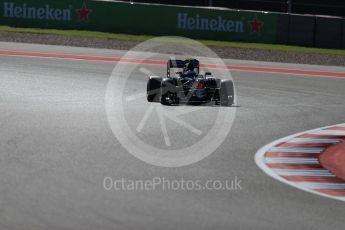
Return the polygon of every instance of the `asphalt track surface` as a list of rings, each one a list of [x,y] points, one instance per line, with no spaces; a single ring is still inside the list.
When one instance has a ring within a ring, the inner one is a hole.
[[[127,152],[114,136],[108,124],[104,106],[105,89],[115,63],[48,58],[17,57],[0,55],[0,229],[268,229],[344,229],[345,203],[305,192],[281,183],[265,175],[254,162],[254,155],[259,148],[272,141],[291,134],[315,128],[345,122],[345,79],[339,78],[238,71],[231,71],[236,85],[238,105],[233,127],[226,139],[213,154],[195,164],[177,168],[169,168],[153,166],[139,160]],[[135,179],[139,180],[161,177],[172,179],[204,180],[208,179],[221,180],[233,179],[236,175],[242,182],[242,189],[237,191],[164,191],[160,189],[152,191],[108,191],[103,188],[103,177]],[[1,49],[43,52],[53,52],[96,55],[119,55],[123,51],[0,43]],[[265,66],[345,72],[345,68],[225,60],[227,64],[238,65]],[[147,77],[137,69],[128,85],[134,91],[145,90]],[[141,119],[143,109],[149,105],[143,97],[137,100],[138,108],[128,115],[130,120],[136,121]],[[160,133],[152,133],[146,137],[150,141],[164,142]],[[165,74],[165,66],[151,65],[150,71]],[[174,136],[176,142],[184,143],[189,137],[185,134]],[[183,132],[171,122],[172,132]],[[201,111],[212,114],[212,106]],[[210,118],[202,117],[207,127]]]

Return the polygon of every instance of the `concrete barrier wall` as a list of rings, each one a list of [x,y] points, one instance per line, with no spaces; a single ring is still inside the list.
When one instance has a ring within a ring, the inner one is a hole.
[[[315,42],[314,46],[316,47],[331,48],[338,48],[342,47],[343,23],[344,20],[337,18],[328,18],[316,17],[315,20]]]
[[[230,41],[289,44],[314,47],[345,48],[345,25],[344,18],[332,18],[251,11],[243,11],[212,8],[190,7],[147,4],[94,0],[85,1],[77,0],[37,0],[33,1],[25,0],[2,0],[0,4],[0,25],[6,25],[20,27],[66,29],[101,31],[107,32],[137,34],[186,36],[191,38]]]
[[[164,35],[185,36],[193,38],[229,41],[239,41],[269,43],[276,43],[276,14],[266,14],[262,12],[255,12],[189,7],[145,4],[132,4],[125,2],[95,1],[65,0],[37,0],[33,1],[21,0],[4,0],[0,5],[0,20],[1,24],[13,26],[67,29],[79,29],[121,33],[156,35]]]
[[[289,15],[289,26],[288,43],[290,44],[304,46],[313,46],[314,44],[314,38],[315,22],[315,18],[316,17],[312,16],[311,16]]]
[[[342,48],[345,49],[345,20],[343,20],[343,24],[342,35]]]
[[[289,32],[289,27],[290,19],[289,15],[285,14],[280,14],[277,19],[277,30],[276,28],[277,33],[276,42],[282,44],[288,44]]]

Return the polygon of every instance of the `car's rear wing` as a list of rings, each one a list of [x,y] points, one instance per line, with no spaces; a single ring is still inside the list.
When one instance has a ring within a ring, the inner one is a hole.
[[[187,63],[193,62],[193,64],[197,67],[199,67],[199,61],[195,59],[179,60],[174,60],[170,59],[169,61],[168,59],[168,64],[169,68],[181,68],[185,67]]]
[[[188,63],[193,62],[193,63],[195,67],[195,70],[198,74],[199,72],[199,61],[195,59],[178,60],[174,60],[170,59],[167,63],[167,77],[170,77],[170,68],[184,68]]]

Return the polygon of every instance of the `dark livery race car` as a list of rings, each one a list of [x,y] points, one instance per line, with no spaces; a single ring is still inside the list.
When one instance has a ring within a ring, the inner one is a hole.
[[[177,105],[180,103],[203,103],[214,102],[216,105],[229,106],[233,105],[234,101],[234,86],[232,80],[223,80],[214,78],[210,72],[206,72],[204,76],[199,73],[199,61],[195,59],[189,59],[185,60],[169,60],[167,63],[167,76],[164,78],[156,76],[150,76],[147,83],[147,100],[150,102],[159,102],[164,105]],[[180,69],[173,77],[171,74],[172,69]]]

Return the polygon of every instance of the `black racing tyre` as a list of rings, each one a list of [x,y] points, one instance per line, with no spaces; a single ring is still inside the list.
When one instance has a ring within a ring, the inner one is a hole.
[[[172,103],[167,100],[166,101],[166,97],[169,95],[166,93],[161,95],[160,103],[163,105],[171,105]]]
[[[176,98],[176,93],[175,95],[176,87],[174,83],[174,82],[169,79],[170,80],[162,80],[160,90],[161,93],[159,94],[161,95],[160,99],[160,103],[163,105],[167,105],[178,104],[179,102],[178,98]],[[167,100],[167,97],[169,97],[169,100]]]
[[[219,93],[220,103],[221,106],[232,106],[234,103],[234,86],[232,81],[228,80],[226,81],[222,81],[220,87]]]
[[[151,76],[147,82],[147,101],[150,102],[159,102],[160,100],[160,94],[161,90],[160,90],[162,78],[161,77]]]
[[[163,105],[171,105],[172,103],[173,102],[168,100],[165,98],[169,97],[169,94],[171,94],[169,90],[165,87],[167,87],[163,82],[161,88],[161,92],[160,103]]]
[[[215,79],[216,83],[216,87],[213,97],[214,102],[215,100],[215,105],[220,105],[220,91],[221,83],[221,79]]]

